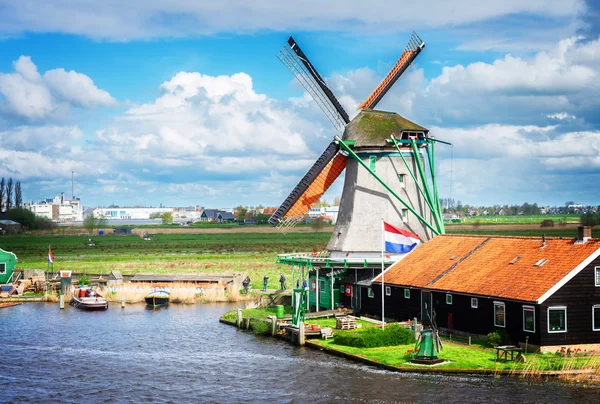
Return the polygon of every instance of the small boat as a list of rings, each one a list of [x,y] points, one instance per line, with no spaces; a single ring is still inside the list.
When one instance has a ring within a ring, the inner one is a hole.
[[[83,310],[108,310],[108,304],[107,300],[103,297],[96,291],[89,288],[76,288],[70,302],[70,305]]]
[[[170,294],[167,290],[163,289],[159,289],[152,292],[145,297],[145,301],[148,306],[154,308],[168,305],[170,296]]]

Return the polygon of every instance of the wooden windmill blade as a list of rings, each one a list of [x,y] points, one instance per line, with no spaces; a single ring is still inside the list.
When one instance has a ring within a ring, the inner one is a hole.
[[[318,201],[321,197],[345,169],[347,161],[347,156],[339,151],[339,146],[334,142],[330,143],[325,150],[276,211],[269,219],[269,223],[275,226],[281,225],[288,219],[294,224],[306,214],[314,203]]]
[[[424,48],[425,44],[417,34],[414,31],[404,51],[397,62],[387,75],[378,86],[359,107],[358,110],[367,109],[373,109],[398,79],[410,65],[422,50]]]
[[[320,107],[337,131],[342,132],[346,124],[350,122],[348,115],[326,83],[295,40],[290,36],[286,44],[280,51],[277,57],[290,71]]]
[[[275,226],[280,226],[285,223],[294,224],[307,213],[312,205],[321,198],[324,193],[346,168],[347,156],[340,152],[339,145],[332,141],[325,150],[276,211],[269,219],[269,223]],[[338,132],[342,132],[350,120],[348,115],[326,83],[295,40],[290,36],[287,42],[276,57],[285,65],[317,103]]]

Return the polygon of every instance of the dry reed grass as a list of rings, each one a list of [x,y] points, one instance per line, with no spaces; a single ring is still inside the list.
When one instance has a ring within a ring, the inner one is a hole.
[[[123,299],[127,304],[144,302],[145,296],[160,287],[170,291],[170,303],[176,303],[187,304],[202,303],[225,302],[235,302],[243,299],[237,291],[228,291],[221,287],[201,288],[196,284],[192,283],[177,282],[166,285],[159,285],[148,283],[131,283],[120,286],[111,287],[100,292],[110,302],[121,302]]]

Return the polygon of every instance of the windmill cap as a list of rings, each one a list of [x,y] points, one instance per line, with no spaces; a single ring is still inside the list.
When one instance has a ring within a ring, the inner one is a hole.
[[[396,113],[376,110],[364,109],[346,126],[342,140],[355,142],[355,147],[389,147],[387,141],[391,135],[400,136],[402,132],[410,131],[428,133],[429,130],[407,119]]]

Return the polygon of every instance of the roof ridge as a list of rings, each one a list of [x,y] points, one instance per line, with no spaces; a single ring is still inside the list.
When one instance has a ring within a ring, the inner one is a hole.
[[[427,284],[427,286],[431,286],[440,279],[456,267],[475,252],[489,241],[491,240],[491,237],[486,238],[482,243],[478,244],[475,248],[470,251],[463,257],[440,274]]]
[[[468,234],[444,234],[441,236],[448,237],[463,237],[470,238],[483,237],[505,239],[515,239],[534,240],[541,239],[542,235],[536,236],[526,236],[504,235],[488,235],[480,234],[482,235]],[[546,240],[572,240],[576,239],[576,236],[567,237],[565,236],[550,236],[544,235]],[[600,238],[591,237],[588,241],[600,241]]]

